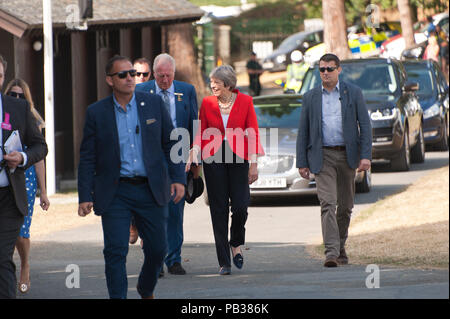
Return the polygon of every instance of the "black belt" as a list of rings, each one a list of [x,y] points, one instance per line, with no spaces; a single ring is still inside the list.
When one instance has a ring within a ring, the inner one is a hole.
[[[339,151],[345,151],[346,149],[346,147],[344,146],[323,146],[324,149],[329,149]]]
[[[148,181],[147,177],[141,176],[136,176],[132,177],[120,177],[119,181],[124,182],[135,185],[147,183]]]

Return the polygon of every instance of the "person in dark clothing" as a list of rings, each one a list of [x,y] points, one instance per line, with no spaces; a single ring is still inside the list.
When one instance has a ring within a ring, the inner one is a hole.
[[[249,87],[251,92],[250,92],[252,96],[259,96],[261,91],[261,86],[259,78],[262,73],[264,72],[261,65],[257,60],[256,55],[253,51],[251,54],[250,60],[248,61],[246,66],[249,77]]]

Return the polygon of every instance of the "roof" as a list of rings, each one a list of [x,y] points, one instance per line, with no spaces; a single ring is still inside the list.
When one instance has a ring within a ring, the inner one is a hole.
[[[204,14],[204,11],[186,0],[93,0],[93,17],[87,20],[88,25],[131,23],[158,21],[178,20],[185,19],[196,20]],[[0,0],[0,26],[15,34],[8,29],[8,25],[21,29],[25,26],[27,29],[42,28],[42,1],[30,0]],[[52,18],[54,27],[61,27],[65,26],[66,22],[73,17],[75,7],[70,7],[75,4],[78,8],[78,0],[52,0]]]

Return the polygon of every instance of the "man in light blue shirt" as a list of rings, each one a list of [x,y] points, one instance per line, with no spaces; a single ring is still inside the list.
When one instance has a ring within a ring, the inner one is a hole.
[[[330,91],[322,86],[322,122],[323,144],[325,146],[341,146],[345,145],[343,133],[342,121],[341,108],[341,102],[339,88],[339,81],[335,88]]]
[[[113,95],[114,106],[118,131],[121,165],[120,176],[125,177],[142,176],[146,176],[142,153],[142,139],[141,139],[138,114],[135,95],[134,93],[131,100],[126,106],[126,112]]]

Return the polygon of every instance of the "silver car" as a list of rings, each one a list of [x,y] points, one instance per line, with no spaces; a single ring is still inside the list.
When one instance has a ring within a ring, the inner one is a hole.
[[[251,198],[255,198],[265,196],[317,194],[317,191],[314,177],[308,180],[301,177],[296,166],[296,142],[301,109],[301,95],[287,94],[282,95],[277,95],[254,97],[253,101],[257,115],[260,132],[260,136],[266,155],[258,158],[258,167],[259,177],[257,181],[250,185],[250,192]],[[371,172],[370,171],[357,173],[355,178],[356,188],[356,192],[369,192],[371,185]]]

